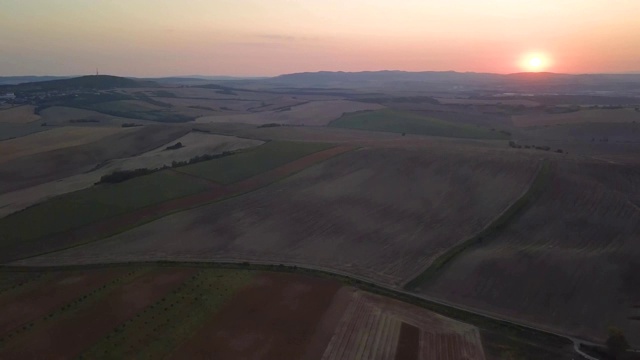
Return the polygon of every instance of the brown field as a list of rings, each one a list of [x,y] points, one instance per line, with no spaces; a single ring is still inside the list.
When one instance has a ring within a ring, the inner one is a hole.
[[[129,157],[152,150],[184,135],[189,132],[190,128],[159,126],[147,126],[140,128],[136,128],[132,131],[121,131],[93,142],[76,146],[63,148],[21,157],[0,163],[0,194],[27,188],[92,170],[105,161],[117,158]]]
[[[53,274],[37,282],[33,282],[16,290],[4,292],[0,298],[0,339],[11,331],[40,318],[69,303],[86,292],[90,292],[125,274],[125,270],[111,270],[97,270],[77,272],[68,272]]]
[[[632,109],[625,108],[623,109],[585,109],[574,112],[559,114],[549,114],[545,113],[537,114],[518,115],[512,117],[514,125],[520,127],[547,126],[561,124],[590,123],[625,123],[640,122],[640,113]]]
[[[478,248],[470,250],[445,269],[432,285],[421,291],[427,294],[557,331],[603,342],[609,326],[621,327],[633,345],[640,346],[640,322],[628,319],[634,314],[632,307],[640,302],[640,247],[638,242],[640,231],[640,172],[635,168],[601,162],[560,161],[555,164],[552,177],[545,192],[524,215],[518,218],[496,238]]]
[[[26,287],[0,293],[3,314],[18,321],[5,327],[10,332],[0,333],[0,358],[35,358],[47,353],[47,358],[67,358],[80,356],[84,358],[201,358],[232,359],[395,359],[485,359],[478,329],[408,304],[374,295],[345,286],[336,280],[283,273],[258,272],[242,270],[207,269],[171,267],[157,268],[116,267],[90,270],[51,271]],[[52,301],[45,301],[48,293]]]
[[[45,131],[18,138],[0,142],[0,163],[6,162],[12,160],[22,157],[64,148],[72,147],[81,145],[91,143],[112,135],[125,132],[132,132],[140,129],[110,128],[102,128],[80,127],[66,126]]]
[[[524,191],[537,168],[537,159],[487,149],[482,161],[474,154],[441,147],[437,152],[418,147],[413,149],[382,148],[353,151],[324,162],[268,187],[246,195],[173,215],[99,242],[27,260],[23,264],[59,264],[168,259],[193,260],[236,259],[300,263],[340,270],[396,285],[416,273],[442,252],[480,230]],[[173,240],[178,237],[182,239],[179,243]]]
[[[5,359],[34,358],[47,354],[47,358],[67,358],[79,356],[83,351],[108,333],[115,327],[126,321],[176,288],[190,276],[195,273],[195,269],[160,269],[135,277],[131,280],[107,293],[101,297],[70,311],[64,311],[59,315],[54,317],[55,322],[46,318],[27,328],[27,331],[11,338],[4,346],[0,347],[0,357]]]
[[[4,108],[0,109],[0,123],[16,123],[21,124],[36,121],[40,119],[39,115],[34,114],[35,107],[31,105],[22,105],[8,108]]]
[[[257,125],[261,124],[274,123],[292,125],[323,126],[343,115],[345,113],[369,110],[377,110],[384,107],[379,104],[365,103],[343,100],[331,100],[329,101],[314,101],[300,105],[291,107],[289,111],[265,111],[252,114],[228,115],[218,115],[199,118],[195,121],[199,123],[223,122],[255,124]]]
[[[204,325],[197,334],[174,351],[171,358],[176,359],[205,359],[214,354],[218,359],[241,359],[258,358],[267,360],[317,358],[326,344],[315,344],[314,337],[318,336],[317,332],[318,324],[331,306],[344,308],[341,303],[349,300],[332,301],[341,287],[340,282],[294,275],[273,273],[258,275],[253,282],[241,290]]]
[[[0,218],[55,196],[87,188],[93,186],[102,176],[118,170],[131,170],[141,168],[160,168],[166,165],[170,167],[173,161],[188,161],[195,156],[219,154],[226,151],[233,151],[260,145],[262,141],[219,135],[191,132],[184,136],[176,139],[155,149],[133,157],[109,160],[102,166],[94,171],[79,174],[23,189],[3,194],[0,194]],[[166,146],[181,142],[185,147],[175,150],[165,150]]]

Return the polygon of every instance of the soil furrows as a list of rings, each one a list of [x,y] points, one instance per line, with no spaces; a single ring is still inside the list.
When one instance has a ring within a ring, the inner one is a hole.
[[[82,306],[75,311],[67,311],[60,316],[56,316],[56,321],[48,321],[34,328],[27,334],[8,343],[0,349],[0,358],[36,358],[42,354],[46,354],[50,359],[76,357],[115,328],[178,286],[196,270],[190,269],[160,269],[135,276],[129,281],[99,297],[86,306]],[[83,324],[92,324],[83,328],[82,332],[77,328]],[[101,356],[109,356],[108,350]]]
[[[384,337],[390,325],[390,321],[391,319],[388,315],[383,313],[380,320],[374,342],[375,346],[371,348],[368,354],[365,354],[368,359],[378,359],[380,354],[382,341],[386,338]]]
[[[74,311],[78,311],[90,307],[92,303],[109,294],[110,291],[128,281],[132,281],[143,274],[143,270],[132,270],[125,273],[119,272],[120,276],[107,283],[103,283],[100,287],[95,288],[87,293],[64,305],[50,310],[46,315],[42,314],[40,318],[34,319],[18,328],[16,328],[9,332],[4,333],[0,340],[0,356],[5,346],[10,346],[11,343],[23,341],[25,337],[29,337],[33,333],[38,331],[42,328],[51,325],[52,321],[56,321],[68,315]],[[45,276],[44,279],[50,279],[50,276]]]
[[[51,277],[45,277],[42,281],[36,282],[19,292],[12,292],[0,296],[0,338],[19,327],[34,321],[75,300],[81,299],[101,287],[119,279],[126,274],[126,270],[118,270],[109,269],[104,270],[81,272],[63,272]]]
[[[390,324],[388,332],[386,336],[387,340],[382,353],[381,359],[392,359],[396,353],[400,332],[402,322],[395,318],[392,318],[391,324]]]
[[[371,342],[374,334],[373,333],[376,326],[380,320],[380,315],[381,311],[377,308],[370,304],[370,310],[368,311],[368,315],[366,321],[360,329],[356,342],[354,350],[355,350],[355,359],[366,359],[363,355],[366,350],[367,350],[368,346],[372,346]]]
[[[363,301],[358,302],[358,308],[354,317],[350,321],[344,333],[339,334],[339,338],[341,343],[335,358],[340,359],[347,359],[352,349],[354,341],[358,334],[358,330],[360,327],[363,320],[367,315],[369,309]],[[330,357],[329,359],[334,359]]]
[[[109,334],[85,353],[83,357],[89,359],[103,356],[105,351],[109,351],[109,356],[115,358],[158,358],[169,353],[182,342],[190,337],[236,290],[248,282],[251,277],[250,272],[239,272],[228,270],[201,270],[164,297],[137,314]]]
[[[353,327],[354,322],[362,308],[360,305],[362,301],[362,297],[359,293],[355,293],[352,297],[351,303],[343,315],[341,320],[324,352],[322,359],[325,360],[336,359],[338,354],[344,345],[346,339],[344,335]]]
[[[370,329],[368,336],[367,341],[364,345],[363,351],[360,358],[367,359],[372,359],[372,354],[378,347],[379,343],[378,341],[380,336],[381,328],[385,324],[386,317],[382,310],[378,308],[374,308],[373,310],[375,317],[375,321]]]

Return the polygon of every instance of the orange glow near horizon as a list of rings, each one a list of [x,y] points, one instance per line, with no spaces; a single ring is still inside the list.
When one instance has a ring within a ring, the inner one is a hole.
[[[510,73],[526,71],[545,71],[561,73],[628,72],[640,70],[640,21],[636,20],[640,9],[639,0],[620,0],[613,7],[610,0],[539,0],[526,2],[507,0],[394,1],[390,0],[241,0],[162,0],[93,1],[79,0],[1,0],[0,5],[0,76],[21,75],[77,75],[95,72],[96,66],[104,73],[127,76],[211,75],[267,76],[306,71],[360,71],[371,70],[444,71]]]

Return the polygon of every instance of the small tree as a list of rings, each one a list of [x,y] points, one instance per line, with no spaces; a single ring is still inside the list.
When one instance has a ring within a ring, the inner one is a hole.
[[[623,354],[624,355],[628,348],[629,350],[629,345],[622,331],[618,328],[610,327],[609,330],[609,335],[606,344],[610,355],[619,360]]]

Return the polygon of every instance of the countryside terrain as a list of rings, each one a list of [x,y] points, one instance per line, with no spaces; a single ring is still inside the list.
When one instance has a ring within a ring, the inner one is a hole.
[[[132,79],[104,75],[0,86],[0,92],[16,94],[0,108],[0,358],[36,358],[45,352],[53,358],[388,359],[572,359],[603,354],[609,326],[622,330],[633,349],[640,349],[640,93],[607,77],[607,96],[581,89],[580,78],[550,81],[544,73],[527,88],[527,78],[507,77],[487,83],[456,75],[415,74],[416,82],[402,74],[305,73],[258,80]],[[450,85],[459,82],[472,83],[464,91]]]

